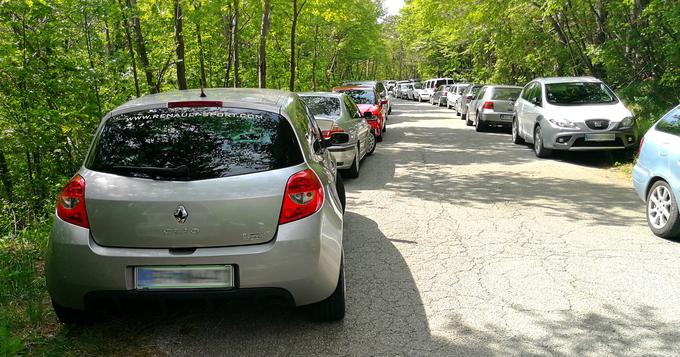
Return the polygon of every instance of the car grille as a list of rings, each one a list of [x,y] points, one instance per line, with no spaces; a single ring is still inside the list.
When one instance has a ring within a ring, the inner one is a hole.
[[[610,121],[609,120],[601,119],[594,119],[590,120],[586,120],[585,122],[588,127],[589,128],[595,130],[604,130],[608,128],[609,126]]]
[[[608,141],[610,142],[603,142],[587,141],[583,138],[576,139],[572,147],[591,147],[595,148],[600,147],[626,147],[621,139],[622,138],[617,137],[614,142]]]

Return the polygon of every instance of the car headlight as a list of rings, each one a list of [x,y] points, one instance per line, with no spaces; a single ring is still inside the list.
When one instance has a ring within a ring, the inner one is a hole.
[[[633,117],[631,116],[627,117],[626,117],[620,122],[619,127],[623,129],[632,127],[635,125],[635,121]]]
[[[557,127],[564,128],[578,128],[575,124],[570,121],[566,119],[548,119],[549,122],[553,125]]]

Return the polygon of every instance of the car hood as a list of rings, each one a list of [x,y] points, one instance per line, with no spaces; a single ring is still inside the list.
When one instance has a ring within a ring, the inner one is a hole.
[[[373,112],[377,111],[378,110],[378,106],[373,104],[357,104],[357,106],[362,114],[366,112],[366,111]]]
[[[615,122],[622,121],[625,117],[632,116],[632,113],[621,102],[614,104],[585,105],[563,106],[557,106],[551,105],[546,108],[545,116],[549,118],[563,119],[567,119],[573,122],[585,122],[585,120],[594,119],[606,119]]]

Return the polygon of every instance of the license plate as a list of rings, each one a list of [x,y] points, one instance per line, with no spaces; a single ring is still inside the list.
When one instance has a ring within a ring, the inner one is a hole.
[[[512,121],[513,116],[511,115],[501,115],[500,118],[501,120],[508,121]]]
[[[585,137],[585,141],[600,141],[598,142],[605,141],[615,141],[615,134],[586,134]]]
[[[151,289],[180,289],[203,288],[230,288],[234,286],[234,281],[233,266],[229,265],[204,265],[202,266],[160,266],[138,267],[134,268],[135,276],[135,288],[144,290]]]

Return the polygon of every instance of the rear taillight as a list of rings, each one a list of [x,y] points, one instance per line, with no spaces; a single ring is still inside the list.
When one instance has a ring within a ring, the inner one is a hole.
[[[483,110],[489,109],[487,110],[494,110],[494,106],[493,102],[489,101],[485,101],[482,107]]]
[[[645,138],[644,136],[643,136],[640,142],[637,154],[638,159],[639,158],[644,144]]]
[[[298,220],[309,216],[315,213],[322,207],[324,200],[324,195],[321,183],[317,176],[310,168],[299,172],[291,176],[287,183],[284,195],[282,208],[279,220],[279,224],[283,224]]]
[[[330,129],[331,130],[322,130],[322,134],[325,139],[327,139],[331,138],[332,135],[336,133],[343,133],[344,131],[343,129],[335,124],[334,123]]]
[[[80,175],[76,175],[67,183],[58,197],[57,210],[58,217],[65,221],[78,226],[86,228],[89,228],[89,224],[85,204],[85,181]]]

